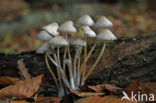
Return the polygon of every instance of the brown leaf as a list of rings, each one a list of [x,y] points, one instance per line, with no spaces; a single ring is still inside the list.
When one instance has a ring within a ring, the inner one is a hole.
[[[134,101],[124,100],[121,101],[121,98],[114,97],[110,97],[106,96],[104,97],[94,96],[96,97],[92,97],[81,99],[80,99],[74,103],[138,103]]]
[[[149,88],[150,90],[154,90],[155,93],[156,91],[156,82],[146,82],[145,84],[144,82],[142,86],[144,89]]]
[[[133,91],[136,95],[138,92],[138,91],[142,92],[143,91],[142,84],[138,81],[134,81],[136,82],[131,83],[125,90],[129,97],[131,97],[131,92]]]
[[[63,98],[55,97],[38,97],[36,103],[60,103],[62,99]]]
[[[33,102],[28,102],[23,100],[21,101],[13,101],[10,103],[31,103]]]
[[[15,78],[7,76],[2,76],[4,77],[0,77],[0,85],[2,85],[3,86],[12,84],[20,80],[19,78]]]
[[[104,93],[100,93],[92,92],[80,92],[69,88],[69,91],[74,94],[80,97],[86,97],[93,96],[104,95]]]
[[[129,85],[125,90],[129,97],[131,97],[131,93],[133,90],[133,94],[138,94],[139,92],[139,95],[144,94],[148,95],[149,97],[150,94],[154,94],[155,97],[153,98],[156,98],[156,83],[154,82],[140,83],[139,81],[135,81],[135,82]],[[138,98],[138,95],[136,95],[136,98]],[[144,102],[148,102],[145,100],[144,98]]]
[[[43,75],[40,75],[36,77],[29,80],[23,81],[25,82],[20,82],[14,85],[10,86],[7,87],[0,90],[0,98],[3,98],[16,97],[20,99],[27,98],[31,97],[39,88],[42,82]]]
[[[143,89],[143,93],[150,95],[148,94],[154,94],[155,98],[154,96],[156,102],[156,82],[145,82],[147,83],[143,83],[142,87]]]
[[[19,72],[20,76],[21,74],[22,79],[27,80],[31,79],[31,77],[29,73],[28,74],[28,69],[26,68],[24,63],[23,60],[24,59],[21,59],[17,61]]]
[[[87,87],[97,92],[104,92],[102,91],[107,90],[111,92],[118,93],[116,92],[123,90],[121,88],[108,84],[102,84],[94,86],[89,86]]]
[[[13,101],[10,103],[61,103],[62,98],[56,97],[39,97],[38,96],[37,101],[33,102],[29,102],[24,100],[20,101]],[[5,101],[5,103],[6,103],[6,102]]]

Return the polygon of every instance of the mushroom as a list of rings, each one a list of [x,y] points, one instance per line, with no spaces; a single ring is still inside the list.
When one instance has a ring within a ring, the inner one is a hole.
[[[86,73],[85,80],[90,76],[91,72],[92,73],[96,66],[99,62],[103,54],[105,49],[106,43],[105,41],[108,40],[116,40],[116,38],[112,32],[108,29],[105,29],[99,33],[96,37],[97,40],[105,42],[104,43],[100,53],[95,62],[87,74]]]
[[[117,39],[112,32],[108,29],[106,29],[102,30],[97,36],[96,39],[101,41],[102,39],[102,41],[105,40],[116,40]]]
[[[52,53],[50,52],[48,43],[44,43],[37,51],[37,53],[42,54],[46,53],[45,54],[45,61],[49,71],[54,80],[55,83],[58,89],[59,89],[59,85],[57,81],[56,77],[53,71],[52,70],[52,69],[49,64],[48,61],[48,57],[51,58],[51,57],[52,56],[48,55]]]
[[[60,55],[59,50],[59,48],[62,46],[66,46],[70,44],[61,36],[57,36],[55,37],[48,42],[50,44],[57,48],[57,57],[55,56],[57,58],[59,66],[60,69],[61,67],[60,58],[59,53]]]
[[[100,32],[96,38],[97,38],[97,40],[103,39],[102,40],[104,39],[102,38],[107,38],[108,40],[112,40],[110,39],[115,40],[116,38],[109,29],[105,29],[101,32]],[[92,52],[95,48],[97,44],[97,41],[95,41],[95,42],[87,56],[86,62],[88,60]],[[99,35],[100,34],[106,34],[104,35]],[[103,36],[105,37],[102,37]]]
[[[82,39],[78,38],[74,39],[76,38],[74,38],[70,40],[70,44],[75,46],[76,47],[75,50],[76,51],[73,64],[74,66],[74,77],[76,78],[74,78],[77,85],[76,86],[78,87],[80,83],[80,62],[81,56],[82,46],[86,46],[86,41]],[[77,69],[76,67],[77,64]]]
[[[48,43],[58,47],[62,46],[66,46],[70,44],[61,36],[57,36],[53,38],[48,42]]]
[[[88,26],[82,26],[82,28],[84,31],[83,32],[83,36],[86,35],[88,37],[96,37],[96,33]]]
[[[86,45],[86,41],[82,39],[78,38],[74,39],[73,37],[69,42],[71,45],[78,46],[85,46]]]
[[[57,31],[58,27],[59,27],[57,23],[55,22],[53,23],[52,23],[48,25],[43,27],[43,30],[47,31],[48,33],[54,36],[60,35],[59,34]]]
[[[73,22],[70,20],[69,20],[65,22],[61,25],[60,26],[58,29],[58,32],[62,32],[66,33],[77,32],[76,28],[74,26]]]
[[[61,36],[55,36],[55,37],[48,42],[48,43],[52,45],[52,46],[57,48],[57,56],[55,53],[54,56],[55,60],[58,64],[59,65],[55,67],[57,67],[57,71],[58,77],[60,84],[60,89],[63,89],[63,85],[61,79],[62,76],[62,79],[66,87],[67,86],[69,89],[70,87],[68,80],[66,76],[65,71],[64,72],[61,66],[60,57],[60,47],[62,46],[66,46],[70,44]]]
[[[38,34],[37,39],[42,40],[49,40],[53,38],[47,31],[43,30]]]
[[[90,26],[91,26],[95,23],[94,22],[90,16],[89,15],[85,15],[81,17],[77,20],[77,24],[84,26],[87,26],[85,25]]]
[[[96,28],[100,28],[113,26],[112,22],[104,16],[101,16],[96,22],[93,26]]]
[[[86,37],[96,37],[96,33],[88,26],[82,26],[83,31],[83,35],[86,41]],[[86,69],[87,55],[87,45],[85,45],[84,48],[84,60],[81,66],[80,74],[82,74],[82,80],[84,78]]]
[[[50,24],[46,26],[45,26],[41,29],[44,29],[38,34],[37,39],[42,40],[50,40],[54,37],[53,36],[59,35],[58,31],[57,33],[58,26],[59,25],[55,22]]]
[[[47,42],[43,44],[42,44],[40,48],[38,49],[37,49],[36,53],[40,54],[44,54],[45,52],[49,52],[47,53],[52,54],[51,49],[50,51],[49,46]]]
[[[84,15],[77,20],[78,25],[74,25],[74,23],[70,20],[69,20],[65,22],[61,25],[60,26],[55,22],[43,27],[37,38],[41,40],[49,40],[49,41],[42,45],[37,51],[37,53],[45,53],[45,61],[50,73],[51,74],[58,89],[58,96],[63,96],[67,94],[68,94],[67,88],[71,88],[75,90],[80,90],[79,86],[85,85],[84,84],[86,80],[91,74],[100,60],[104,52],[107,40],[115,40],[116,38],[112,32],[108,29],[102,29],[105,27],[113,26],[112,22],[108,20],[105,16],[101,16],[97,21],[95,24],[91,17],[88,15]],[[95,62],[88,72],[86,72],[86,64],[88,60],[96,46],[98,42],[103,42],[103,45],[98,57],[95,61]],[[93,46],[92,47],[88,53],[87,50],[87,37],[96,38]],[[56,73],[55,75],[49,64],[49,60],[50,61],[56,66],[57,75]],[[70,47],[68,46],[74,46],[75,48],[75,53],[72,60],[72,58],[70,52]],[[60,48],[64,48],[64,54],[62,62],[61,61],[60,52]],[[83,54],[84,58],[83,62],[81,62],[82,49],[84,48]],[[88,26],[93,26],[93,28],[92,29]],[[49,46],[53,47],[51,48],[53,49],[49,49]],[[78,29],[79,33],[76,33]],[[99,30],[96,33],[95,30]],[[100,33],[98,32],[101,31]],[[98,35],[95,34],[97,33]],[[65,69],[68,68],[67,70]]]
[[[70,20],[69,20],[65,22],[61,25],[60,26],[58,29],[58,31],[62,33],[66,33],[65,37],[68,42],[68,34],[75,32],[77,32],[77,30],[74,26],[73,22]],[[72,61],[71,55],[69,49],[69,44],[66,48],[65,46],[64,54],[63,58],[64,56],[64,60],[66,60],[67,56],[66,58],[66,55],[68,52],[68,56],[71,61]],[[65,62],[63,62],[63,68],[65,72],[66,65],[65,67]],[[72,65],[71,66],[72,68]]]

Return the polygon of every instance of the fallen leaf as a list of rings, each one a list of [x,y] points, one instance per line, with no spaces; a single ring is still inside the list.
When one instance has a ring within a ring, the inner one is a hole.
[[[143,83],[142,87],[145,89],[148,88],[154,92],[156,92],[156,82],[145,82],[147,83]]]
[[[97,92],[103,92],[104,90],[108,90],[108,91],[116,93],[122,90],[121,88],[108,84],[102,84],[94,86],[89,86],[87,87]]]
[[[24,63],[23,60],[24,59],[21,59],[17,61],[19,72],[20,76],[21,74],[22,79],[27,80],[31,79],[31,77],[29,73],[28,74],[28,69],[26,68]]]
[[[128,86],[125,90],[127,95],[130,97],[131,97],[131,94],[133,90],[133,94],[137,94],[142,95],[140,94],[145,94],[149,96],[151,94],[155,95],[154,96],[155,101],[156,99],[155,100],[156,96],[156,83],[154,82],[140,83],[142,82],[136,81],[134,82]],[[144,102],[146,102],[148,101],[144,99]],[[138,95],[136,95],[136,98],[138,98]]]
[[[56,97],[40,97],[36,100],[38,101],[33,102],[29,102],[24,100],[18,101],[13,101],[10,103],[61,103],[62,98]],[[1,103],[1,102],[0,101],[0,103]],[[5,101],[5,103],[6,103],[6,102]]]
[[[63,98],[55,97],[38,97],[36,101],[36,103],[60,103],[62,99]]]
[[[143,92],[144,93],[150,95],[148,94],[153,94],[155,97],[154,98],[156,102],[156,82],[147,82],[142,84]]]
[[[104,97],[94,96],[96,97],[92,96],[94,97],[85,98],[77,100],[75,103],[138,103],[134,101],[125,100],[121,100],[121,98],[114,97],[110,97],[106,96]]]
[[[138,91],[142,92],[143,89],[141,85],[143,85],[138,81],[134,81],[136,82],[131,83],[125,90],[129,97],[130,95],[131,97],[131,95],[132,90],[135,94],[139,92]]]
[[[21,101],[13,101],[10,103],[34,103],[32,102],[28,102],[23,100]]]
[[[15,85],[9,86],[0,90],[0,98],[5,98],[16,97],[20,99],[28,98],[30,97],[35,93],[36,93],[40,86],[42,82],[43,76],[44,75],[40,75],[36,77],[29,80],[27,80],[23,82],[16,83]]]
[[[4,77],[0,77],[0,85],[2,85],[3,86],[12,84],[20,80],[19,78],[15,78],[7,76],[2,76]]]
[[[80,97],[86,97],[93,96],[104,95],[104,93],[100,93],[92,92],[80,92],[69,88],[69,91],[74,94]]]

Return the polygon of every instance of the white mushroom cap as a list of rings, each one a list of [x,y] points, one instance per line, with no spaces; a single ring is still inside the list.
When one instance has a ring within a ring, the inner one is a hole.
[[[73,22],[70,20],[69,20],[65,22],[58,28],[59,33],[60,32],[77,32],[76,28],[74,26]]]
[[[48,43],[52,45],[59,46],[65,46],[70,44],[61,36],[57,36],[53,38],[48,42]]]
[[[77,20],[77,24],[84,25],[92,26],[94,23],[94,22],[90,16],[89,15],[85,15],[81,17]]]
[[[105,29],[101,31],[96,37],[97,40],[113,40],[117,39],[112,32],[108,29]]]
[[[58,26],[58,25],[56,22],[52,23],[42,28],[51,34],[55,36],[60,34],[57,32]]]
[[[71,46],[72,45],[85,46],[86,45],[86,41],[82,39],[78,38],[74,39],[71,39],[70,42]]]
[[[39,49],[37,49],[36,53],[41,54],[45,53],[46,52],[50,53],[51,54],[52,53],[49,49],[48,43],[44,43],[44,45],[43,43]]]
[[[100,17],[94,25],[95,28],[100,28],[113,26],[112,22],[109,20],[104,16],[103,16],[101,17]]]
[[[43,30],[38,34],[37,39],[42,40],[51,40],[53,37],[49,34],[47,33],[49,32]]]
[[[82,26],[82,27],[84,31],[83,30],[83,35],[85,35],[89,37],[96,37],[96,33],[88,26]]]

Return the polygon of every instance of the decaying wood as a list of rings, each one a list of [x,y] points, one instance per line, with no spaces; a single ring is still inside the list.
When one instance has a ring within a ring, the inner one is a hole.
[[[156,81],[156,41],[156,34],[145,35],[147,36],[139,35],[133,38],[127,37],[119,38],[118,40],[110,43],[108,43],[107,48],[103,56],[94,73],[89,79],[86,83],[91,84],[106,83],[105,82],[117,85],[121,87],[125,86],[134,81],[134,80],[147,81]],[[47,68],[46,67],[44,59],[44,55],[39,55],[34,52],[36,51],[31,51],[29,52],[25,52],[14,54],[6,55],[2,53],[0,55],[0,76],[6,76],[19,77],[17,66],[17,61],[22,58],[23,58],[25,64],[28,69],[29,73],[33,76],[36,76],[42,73],[46,74],[45,76],[47,80],[48,81],[52,81],[52,78],[48,78],[50,77],[50,75]],[[89,69],[100,51],[100,46],[99,44],[96,50],[94,51],[98,52],[89,59],[93,59],[88,62],[88,66],[87,68]]]

